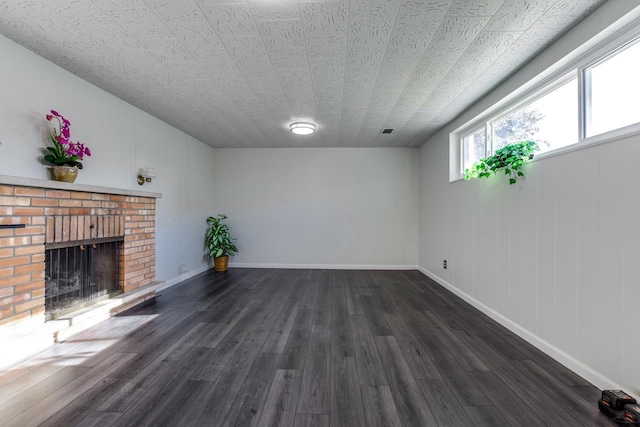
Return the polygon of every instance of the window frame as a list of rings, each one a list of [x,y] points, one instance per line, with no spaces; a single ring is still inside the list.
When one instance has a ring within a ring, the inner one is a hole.
[[[500,120],[507,116],[520,110],[530,105],[554,91],[564,85],[575,79],[578,80],[577,70],[573,70],[568,73],[554,80],[550,83],[528,95],[516,103],[506,110],[502,110],[499,114],[492,116],[487,122],[487,127],[491,129],[492,145],[488,155],[492,155],[494,151],[493,148],[493,134],[492,123]],[[577,113],[580,114],[580,109],[578,104],[577,107]],[[580,88],[578,85],[578,93],[580,92]],[[554,150],[550,150],[547,152],[556,151]]]
[[[615,131],[619,129],[623,129],[640,124],[640,121],[635,123],[612,129],[608,131],[590,136],[586,136],[590,122],[591,108],[591,96],[589,96],[591,91],[592,81],[590,73],[592,69],[630,48],[634,45],[640,46],[640,31],[630,36],[611,44],[604,54],[598,56],[584,65],[577,68],[583,79],[583,84],[581,92],[583,105],[582,111],[583,113],[583,123],[580,128],[583,141],[589,139]]]
[[[475,134],[484,129],[485,135],[485,157],[489,155],[490,138],[489,131],[487,124],[481,125],[477,127],[469,129],[468,131],[460,136],[460,152],[461,156],[460,163],[462,167],[461,173],[464,173],[465,165],[465,159],[468,149],[468,147],[465,148],[464,139],[470,136]]]
[[[464,179],[464,138],[474,133],[484,126],[486,137],[486,156],[493,154],[493,136],[492,123],[534,102],[575,78],[577,82],[577,111],[578,117],[577,142],[572,144],[536,155],[534,161],[570,152],[640,134],[640,122],[635,123],[588,137],[586,135],[590,111],[587,102],[587,92],[590,88],[589,72],[591,68],[635,44],[640,44],[640,19],[630,24],[614,36],[610,37],[562,67],[555,66],[556,70],[545,76],[539,76],[527,84],[528,88],[520,87],[490,107],[481,114],[450,134],[451,152],[454,156],[450,158],[450,182]],[[458,159],[454,164],[454,158]],[[457,150],[459,155],[455,156]]]

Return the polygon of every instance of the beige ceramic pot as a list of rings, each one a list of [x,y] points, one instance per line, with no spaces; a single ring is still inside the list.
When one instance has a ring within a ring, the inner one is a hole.
[[[76,179],[78,174],[78,166],[53,166],[53,175],[55,180],[58,181],[73,183]]]

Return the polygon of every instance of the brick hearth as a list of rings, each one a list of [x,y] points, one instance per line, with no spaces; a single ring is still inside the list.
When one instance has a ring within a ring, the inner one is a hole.
[[[124,234],[124,238],[120,274],[120,286],[125,293],[155,282],[155,218],[156,200],[152,197],[133,196],[87,191],[64,190],[17,185],[0,185],[0,224],[25,224],[24,228],[0,229],[0,328],[32,320],[44,321],[45,301],[45,244],[86,238],[90,224],[99,234],[95,237],[105,237]]]

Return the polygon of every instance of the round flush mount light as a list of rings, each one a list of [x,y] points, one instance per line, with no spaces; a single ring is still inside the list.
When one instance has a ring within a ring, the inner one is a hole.
[[[305,122],[295,122],[290,125],[290,128],[293,133],[300,135],[308,135],[316,131],[316,127],[314,124]]]

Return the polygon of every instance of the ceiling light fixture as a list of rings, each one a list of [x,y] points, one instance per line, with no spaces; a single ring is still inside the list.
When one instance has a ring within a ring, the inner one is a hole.
[[[293,133],[300,135],[308,135],[316,131],[316,127],[314,124],[305,122],[295,122],[290,125],[290,128]]]

